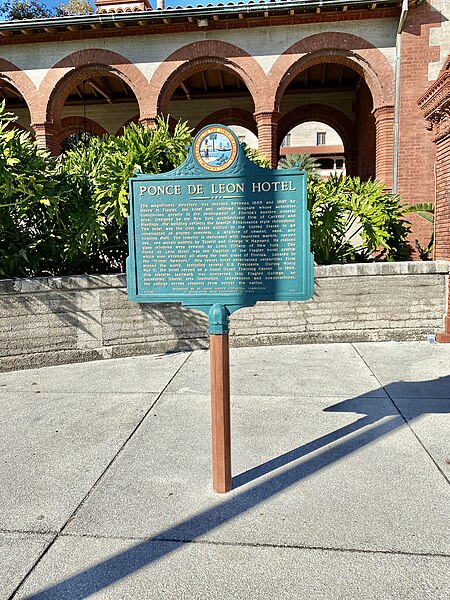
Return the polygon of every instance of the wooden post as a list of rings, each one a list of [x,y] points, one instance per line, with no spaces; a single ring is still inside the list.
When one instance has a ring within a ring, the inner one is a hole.
[[[213,488],[216,492],[223,493],[230,491],[232,486],[231,471],[231,443],[230,420],[230,379],[229,356],[229,337],[228,333],[229,313],[224,305],[214,304],[209,311],[210,337],[210,368],[211,392],[212,451]]]
[[[211,392],[212,441],[213,488],[216,492],[223,493],[230,491],[232,486],[231,473],[231,444],[230,421],[230,387],[229,364],[229,334],[219,335],[210,334],[210,358]]]

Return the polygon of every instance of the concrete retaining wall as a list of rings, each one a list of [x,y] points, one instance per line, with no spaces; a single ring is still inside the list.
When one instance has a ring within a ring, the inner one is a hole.
[[[208,344],[206,317],[201,313],[183,308],[176,304],[154,304],[138,305],[128,300],[124,275],[105,275],[7,280],[0,281],[0,371],[139,354],[205,348]],[[415,262],[357,265],[335,265],[315,268],[315,298],[303,303],[289,302],[258,303],[255,307],[243,309],[232,315],[230,342],[234,346],[323,342],[402,340],[419,340],[442,329],[443,317],[446,312],[448,278],[450,263],[445,261],[423,263]]]

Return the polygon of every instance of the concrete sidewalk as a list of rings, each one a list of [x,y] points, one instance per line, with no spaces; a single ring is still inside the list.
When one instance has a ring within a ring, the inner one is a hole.
[[[146,599],[176,599],[449,600],[450,591],[450,346],[394,342],[240,348],[231,350],[233,491],[223,496],[211,490],[209,360],[208,351],[130,358],[0,374],[2,433],[0,443],[0,598],[137,600]]]

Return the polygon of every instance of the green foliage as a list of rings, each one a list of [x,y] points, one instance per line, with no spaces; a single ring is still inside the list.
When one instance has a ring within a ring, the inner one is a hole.
[[[431,203],[417,203],[419,204],[405,206],[404,214],[412,213],[416,214],[430,223],[434,225],[434,205]],[[432,252],[434,248],[434,231],[427,246],[423,248],[417,239],[415,239],[415,246],[420,256],[421,260],[429,260]]]
[[[133,175],[135,170],[145,173],[155,174],[169,171],[182,163],[186,158],[188,145],[192,142],[191,131],[186,123],[178,123],[175,127],[173,134],[170,133],[168,120],[158,119],[154,129],[132,123],[126,127],[122,136],[104,136],[101,141],[103,149],[103,160],[97,176],[95,198],[98,204],[98,208],[108,221],[114,221],[120,226],[124,223],[129,214],[128,193],[128,180]]]
[[[431,260],[431,258],[430,257],[434,248],[434,231],[431,236],[430,240],[427,246],[426,247],[422,247],[418,240],[419,239],[415,239],[415,246],[421,260],[426,261]]]
[[[27,133],[8,131],[7,126],[16,119],[4,111],[4,105],[0,105],[0,193],[2,200],[0,207],[0,277],[19,277],[36,275],[111,272],[123,270],[127,250],[126,219],[128,215],[128,180],[136,169],[148,173],[158,173],[170,170],[182,163],[187,156],[187,145],[193,141],[186,123],[179,123],[172,134],[169,130],[168,122],[160,119],[155,129],[132,124],[125,129],[123,137],[105,136],[101,138],[91,138],[88,143],[81,143],[57,158],[39,149]]]
[[[76,147],[80,144],[84,144],[84,145],[88,144],[89,140],[95,136],[87,132],[74,132],[62,141],[60,147],[62,152],[64,153]]]
[[[83,15],[93,14],[94,10],[93,6],[89,0],[68,0],[68,3],[59,4],[55,9],[55,15],[58,16]]]
[[[95,199],[96,181],[104,160],[104,150],[101,139],[93,138],[86,144],[81,143],[63,155],[59,158],[60,192],[65,201],[60,208],[61,213],[61,220],[64,224],[60,242],[64,261],[61,267],[63,273],[91,273],[106,272],[120,269],[120,262],[116,258],[112,248],[114,235],[104,218],[98,211],[98,207]]]
[[[187,123],[178,123],[171,135],[167,121],[158,119],[155,130],[132,123],[126,127],[122,137],[108,136],[93,138],[86,144],[81,143],[61,156],[61,170],[64,175],[65,197],[69,199],[71,214],[66,216],[69,225],[65,241],[65,253],[68,259],[66,272],[107,272],[124,270],[127,247],[126,220],[129,214],[128,180],[136,170],[147,173],[162,173],[173,169],[185,160],[187,153],[187,146],[192,140]]]
[[[3,14],[7,20],[18,20],[38,18],[47,18],[53,16],[52,11],[46,7],[46,5],[38,0],[2,0],[0,7],[0,14]]]
[[[270,163],[267,157],[259,153],[258,149],[253,149],[245,143],[242,143],[242,148],[246,157],[257,165],[263,168],[270,168]]]
[[[39,0],[0,0],[0,14],[2,14],[9,20],[19,20],[41,18],[47,18],[55,16],[63,16],[89,14],[93,14],[94,8],[89,0],[68,0],[67,3],[58,5],[54,10],[46,6],[47,5]]]
[[[309,154],[287,154],[278,161],[278,168],[283,169],[290,169],[297,168],[301,171],[306,171],[308,175],[308,180],[314,179],[315,180],[319,180],[319,176],[317,171],[320,167],[320,164]]]
[[[404,212],[406,214],[410,213],[414,213],[426,220],[430,223],[434,223],[434,207],[432,203],[418,203],[418,204],[406,206]]]
[[[7,128],[16,119],[6,111],[3,103],[0,110],[0,277],[18,277],[47,274],[103,273],[123,270],[127,249],[126,220],[129,214],[128,181],[136,170],[147,173],[161,173],[174,169],[186,159],[188,145],[192,142],[191,133],[186,123],[179,123],[171,134],[167,120],[159,119],[154,129],[134,124],[127,126],[122,137],[108,136],[83,141],[57,158],[39,149],[28,134]],[[375,181],[361,182],[357,177],[331,177],[327,182],[310,180],[308,201],[312,225],[311,244],[317,262],[322,264],[379,259],[390,260],[406,258],[406,236],[408,229],[403,219],[399,197],[385,192],[381,184]],[[268,167],[268,160],[248,148],[244,151],[257,165]]]
[[[38,148],[28,133],[7,129],[8,125],[15,121],[15,117],[5,111],[5,104],[1,103],[0,109],[0,277],[10,277],[18,275],[26,276],[45,271],[47,265],[52,264],[57,256],[59,217],[58,177],[56,160]]]
[[[326,264],[367,261],[372,260],[400,260],[408,257],[406,238],[409,229],[402,217],[402,209],[399,196],[387,193],[380,182],[371,180],[363,182],[357,177],[344,177],[332,176],[326,181],[310,182],[308,188],[308,206],[311,216],[311,248],[317,263]]]

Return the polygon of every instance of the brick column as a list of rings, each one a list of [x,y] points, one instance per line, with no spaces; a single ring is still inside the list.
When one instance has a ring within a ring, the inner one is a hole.
[[[358,155],[357,151],[353,150],[347,150],[344,152],[345,166],[346,175],[355,176],[358,174],[358,167],[357,169],[358,161]]]
[[[38,146],[54,155],[60,155],[60,149],[58,137],[54,122],[44,122],[42,123],[32,123],[31,126],[35,133],[35,138]]]
[[[277,111],[268,111],[266,112],[258,112],[254,114],[258,130],[258,149],[260,153],[268,158],[272,168],[276,168],[278,163],[279,154],[278,139],[278,123],[282,114]]]
[[[445,260],[450,261],[450,60],[448,60],[447,67],[436,81],[418,101],[419,105],[422,109],[425,117],[429,122],[434,135],[433,140],[437,147],[436,160],[436,187],[435,210],[435,248],[434,259],[439,260]],[[444,319],[444,332],[438,333],[436,337],[437,341],[450,343],[450,275],[448,281],[448,311]]]
[[[153,129],[156,127],[156,117],[154,116],[144,116],[139,118],[139,123],[144,126],[147,126]]]
[[[373,114],[375,118],[376,136],[376,157],[375,172],[376,178],[384,184],[388,189],[392,189],[393,177],[394,130],[394,105],[385,105],[374,109]]]

